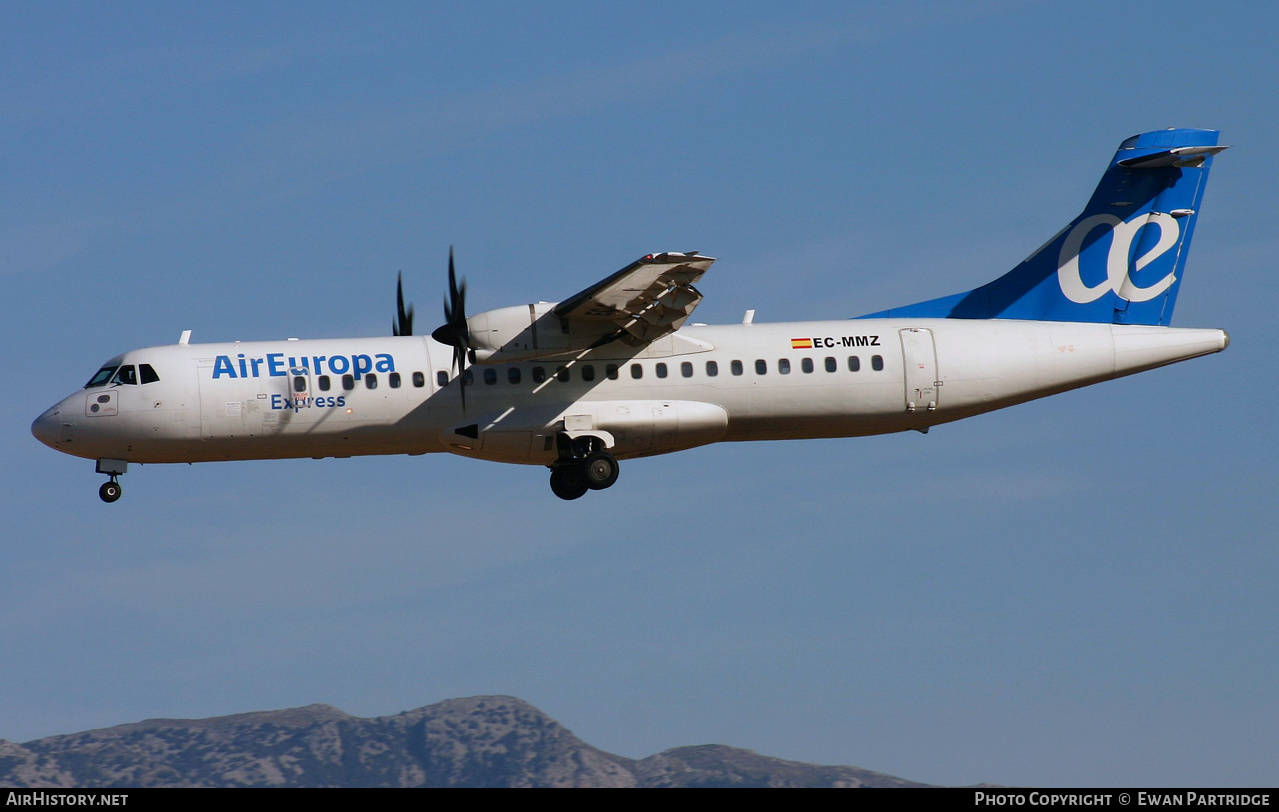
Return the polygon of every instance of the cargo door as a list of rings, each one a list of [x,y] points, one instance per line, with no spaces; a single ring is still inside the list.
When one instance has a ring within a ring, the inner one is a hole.
[[[215,358],[197,360],[197,372],[200,397],[200,437],[208,441],[260,436],[263,432],[264,417],[271,407],[270,395],[264,389],[264,380],[279,380],[279,378],[232,378],[225,376],[214,379]]]

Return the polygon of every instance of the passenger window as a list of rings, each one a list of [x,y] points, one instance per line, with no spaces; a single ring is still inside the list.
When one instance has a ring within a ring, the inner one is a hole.
[[[712,360],[706,362],[706,373],[708,377],[715,377],[718,373],[718,363]]]
[[[663,379],[667,377],[668,372],[667,367],[665,363],[657,363],[655,366],[655,373],[657,377]]]
[[[439,387],[443,387],[447,385],[449,381],[448,374],[444,371],[437,371],[437,384]],[[422,373],[415,373],[415,385],[417,385],[417,381],[416,376]]]
[[[546,373],[544,368],[540,366],[537,366],[532,369],[532,381],[537,384],[543,383],[546,379]]]
[[[730,364],[731,373],[736,376],[741,376],[744,372],[743,363],[739,360],[733,360]]]
[[[557,369],[556,376],[560,382],[568,382],[570,379],[570,369],[566,366],[562,366]]]
[[[389,373],[389,384],[391,388],[400,388],[401,384],[401,375],[397,372]]]
[[[424,387],[425,383],[425,376],[423,372],[419,371],[415,371],[412,375],[413,385],[418,388]],[[439,373],[445,379],[440,385],[444,385],[447,381],[447,376],[443,373]]]
[[[884,364],[883,357],[879,355],[874,355],[872,358],[872,369],[875,371],[882,371],[884,368]]]
[[[150,364],[140,364],[139,369],[141,381],[142,384],[146,384],[159,381],[159,377]]]
[[[376,374],[366,373],[364,377],[365,378],[366,388],[370,390],[377,389],[378,381]]]
[[[581,370],[581,377],[583,381],[590,382],[595,379],[595,371],[593,365],[584,365]]]
[[[486,385],[495,385],[497,381],[497,370],[491,367],[486,367],[483,372],[483,380]]]
[[[618,365],[614,364],[608,364],[606,367],[606,377],[610,380],[617,380],[619,377],[619,372]]]
[[[825,357],[825,368],[828,373],[832,373],[837,371],[837,360],[833,357]]]
[[[517,385],[521,383],[521,368],[514,366],[508,368],[508,382],[513,385]]]
[[[690,362],[681,362],[681,373],[683,377],[688,378],[692,377],[693,373],[693,364]]]
[[[321,391],[329,391],[331,383],[329,376],[323,375],[318,377],[318,386]]]
[[[350,391],[354,389],[354,377],[350,374],[346,374],[342,376],[342,380],[343,390]]]
[[[302,376],[293,376],[293,390],[296,392],[305,392],[307,387],[306,377]]]
[[[767,374],[767,362],[761,359],[757,359],[755,363],[755,370],[756,374],[761,375]]]
[[[778,360],[778,368],[779,374],[789,374],[791,370],[791,365],[789,359],[783,358]]]
[[[643,375],[643,369],[641,364],[635,363],[630,366],[631,372],[632,379],[641,379]]]
[[[814,370],[814,366],[813,362],[811,358],[803,358],[801,364],[801,368],[804,373],[812,373]]]
[[[474,383],[474,374],[473,369],[466,369],[462,376],[462,386],[472,386]]]
[[[860,370],[860,358],[857,356],[849,356],[848,363],[849,371],[856,372]]]

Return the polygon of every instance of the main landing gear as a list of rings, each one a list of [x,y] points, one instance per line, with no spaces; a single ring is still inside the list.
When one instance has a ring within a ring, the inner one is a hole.
[[[122,494],[122,489],[117,480],[118,476],[126,473],[128,463],[124,460],[98,459],[96,467],[97,473],[110,475],[110,479],[99,488],[99,495],[103,502],[112,503],[118,500]]]
[[[555,495],[564,500],[573,500],[581,497],[589,490],[603,490],[613,485],[618,479],[620,468],[618,461],[604,449],[601,441],[594,437],[582,437],[571,439],[562,434],[558,439],[560,458],[551,466],[550,485]]]

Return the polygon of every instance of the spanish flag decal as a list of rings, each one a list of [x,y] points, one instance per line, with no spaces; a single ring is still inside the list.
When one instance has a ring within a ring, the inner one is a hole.
[[[810,338],[792,338],[792,349],[813,349],[813,340]]]

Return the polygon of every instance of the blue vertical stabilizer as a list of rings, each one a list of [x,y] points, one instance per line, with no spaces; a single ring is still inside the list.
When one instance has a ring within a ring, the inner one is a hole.
[[[1213,156],[1226,148],[1217,146],[1218,131],[1196,129],[1167,129],[1134,136],[1121,144],[1083,212],[1039,250],[1001,278],[970,291],[862,316],[866,318],[900,317],[984,319],[992,318],[1156,325],[1169,325]]]

